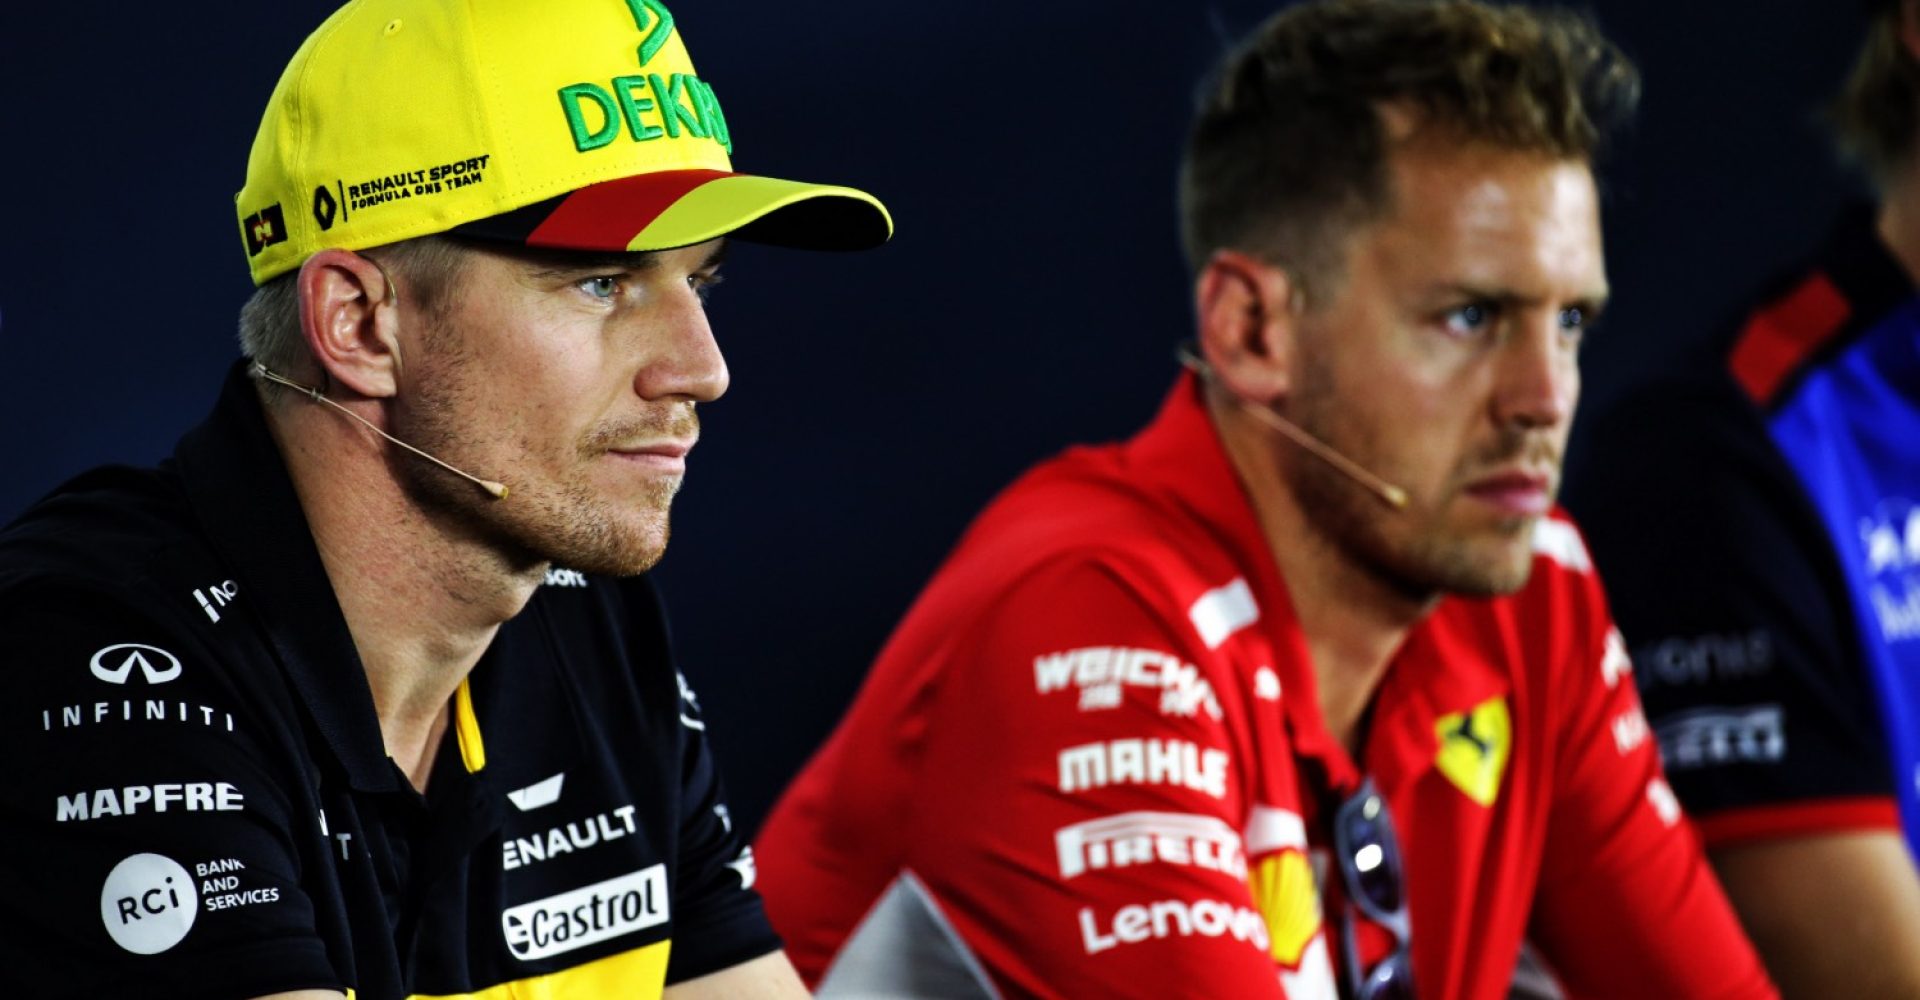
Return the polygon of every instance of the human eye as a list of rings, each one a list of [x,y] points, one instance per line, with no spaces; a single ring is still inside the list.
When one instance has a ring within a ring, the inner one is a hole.
[[[1489,329],[1497,318],[1498,308],[1493,302],[1471,302],[1448,310],[1442,317],[1442,324],[1449,333],[1463,337],[1477,336]]]
[[[1592,328],[1598,318],[1598,311],[1589,307],[1575,305],[1560,310],[1558,326],[1561,332],[1568,337],[1575,338],[1580,337]]]
[[[583,279],[577,282],[575,286],[594,299],[610,301],[618,296],[620,289],[620,279],[616,276],[602,275]]]
[[[688,284],[703,302],[709,297],[713,288],[722,283],[725,278],[717,271],[703,271],[689,275],[687,279]]]

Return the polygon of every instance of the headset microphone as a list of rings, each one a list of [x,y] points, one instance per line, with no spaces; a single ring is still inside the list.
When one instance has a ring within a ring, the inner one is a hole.
[[[1203,379],[1227,392],[1243,410],[1361,485],[1394,510],[1404,510],[1409,502],[1409,493],[1403,488],[1386,482],[1268,407],[1245,400],[1227,390],[1211,367],[1186,343],[1176,347],[1176,354],[1181,364]]]
[[[508,487],[501,483],[479,478],[454,467],[442,460],[389,434],[350,409],[323,395],[318,388],[295,381],[274,371],[254,360],[249,367],[249,376],[267,380],[297,390],[316,402],[325,404],[353,419],[387,440],[431,462],[456,475],[473,482],[497,500],[504,499],[509,493]]]

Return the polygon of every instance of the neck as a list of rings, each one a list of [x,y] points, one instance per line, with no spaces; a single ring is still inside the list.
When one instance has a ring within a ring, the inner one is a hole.
[[[501,623],[520,611],[544,577],[545,564],[514,565],[478,539],[452,531],[445,518],[433,516],[402,489],[387,467],[386,443],[365,428],[310,401],[283,393],[277,401],[264,403],[268,425],[285,461],[322,561],[366,673],[387,752],[422,791],[448,722],[452,695],[489,646]],[[379,414],[370,409],[361,414],[379,423]]]
[[[1279,443],[1236,402],[1209,392],[1209,408],[1214,424],[1252,506],[1303,631],[1312,661],[1323,718],[1335,738],[1355,752],[1359,723],[1408,632],[1431,611],[1435,599],[1412,597],[1332,539],[1288,484],[1283,462],[1320,460],[1289,445]]]
[[[1904,171],[1898,179],[1889,183],[1876,219],[1877,233],[1914,284],[1920,287],[1920,166]]]

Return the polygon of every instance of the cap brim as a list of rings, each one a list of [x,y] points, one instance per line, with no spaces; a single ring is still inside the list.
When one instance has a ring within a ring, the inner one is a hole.
[[[680,170],[648,173],[595,184],[552,199],[453,228],[453,234],[547,248],[598,251],[652,251],[688,246],[723,236],[781,246],[826,250],[863,250],[882,245],[893,235],[890,214],[876,198],[856,189],[709,170]]]

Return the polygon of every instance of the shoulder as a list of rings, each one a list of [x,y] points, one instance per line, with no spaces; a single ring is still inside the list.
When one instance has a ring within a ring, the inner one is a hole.
[[[1608,584],[1611,609],[1636,646],[1649,647],[1670,641],[1759,636],[1769,646],[1795,640],[1779,630],[1814,630],[1805,637],[1832,648],[1825,658],[1845,654],[1848,611],[1837,597],[1847,591],[1840,550],[1814,499],[1767,427],[1765,415],[1724,371],[1701,371],[1645,387],[1599,415],[1581,464],[1570,474],[1568,497]]]
[[[105,468],[83,475],[43,499],[0,533],[0,632],[18,669],[5,671],[0,684],[10,691],[79,696],[93,683],[113,675],[112,683],[126,684],[125,662],[144,662],[149,681],[193,661],[197,666],[168,693],[212,686],[252,636],[232,619],[240,588],[227,577],[170,478],[162,471]]]
[[[123,586],[130,582],[152,583],[177,577],[185,568],[178,564],[206,551],[190,511],[173,477],[166,471],[107,466],[77,476],[48,494],[0,531],[0,591],[37,586],[51,580]]]
[[[1237,689],[1235,661],[1223,639],[1259,617],[1246,582],[1228,571],[1223,579],[1205,574],[1188,562],[1169,558],[1162,547],[1086,539],[964,566],[960,577],[944,572],[915,605],[874,667],[868,690],[896,721],[926,683],[939,686],[935,715],[950,734],[979,730],[980,719],[1017,723],[1024,736],[1001,731],[994,755],[1015,769],[1058,756],[1062,766],[1117,745],[1123,754],[1145,739],[1174,740],[1220,757],[1230,722],[1226,703]],[[1226,794],[1217,781],[1207,794]]]
[[[1005,592],[1037,579],[1071,577],[1090,584],[1103,577],[1120,582],[1156,603],[1185,604],[1238,576],[1238,555],[1200,521],[1149,484],[1130,481],[1124,468],[1109,460],[1109,448],[1075,448],[1019,478],[980,513],[934,581],[933,588],[960,587]]]
[[[1807,522],[1815,516],[1758,408],[1723,369],[1698,368],[1642,387],[1594,414],[1583,430],[1583,441],[1568,469],[1566,501],[1599,551],[1603,563],[1671,560],[1675,555],[1738,547],[1737,537],[1748,521]]]

